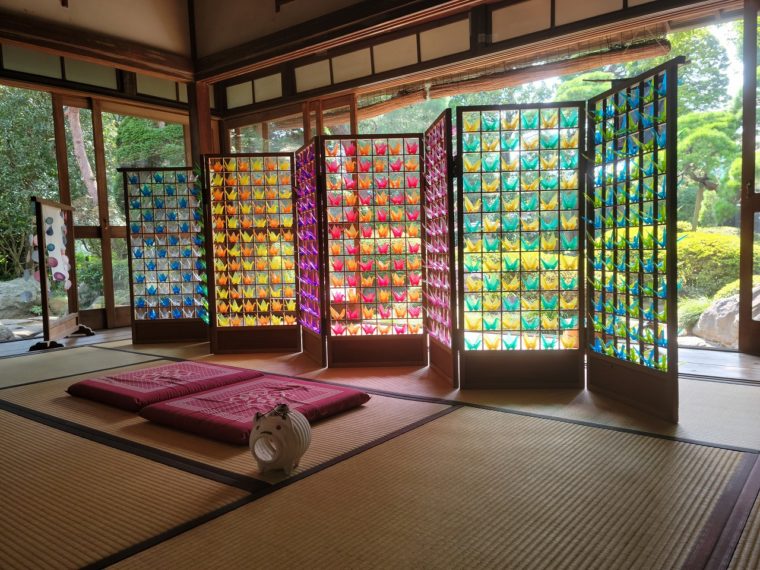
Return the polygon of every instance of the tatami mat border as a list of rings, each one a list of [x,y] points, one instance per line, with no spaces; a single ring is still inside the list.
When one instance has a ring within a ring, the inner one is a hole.
[[[749,453],[760,453],[760,449],[728,445],[682,437],[665,435],[638,429],[615,426],[588,421],[543,414],[510,408],[477,403],[418,395],[407,394],[356,385],[351,385],[351,387],[363,390],[369,393],[394,398],[453,406],[465,406],[525,416],[590,427],[639,435],[672,441]],[[175,362],[190,361],[187,359],[113,347],[104,347],[94,344],[88,346],[93,348],[155,357],[155,359],[143,362],[154,362],[160,360]],[[295,375],[290,375],[257,369],[267,374],[284,377],[289,377],[323,384],[346,387],[346,383],[341,383]],[[62,379],[81,374],[72,374],[0,388],[0,393],[5,389]],[[90,371],[94,373],[123,367],[122,366]]]
[[[96,345],[89,345],[95,348],[105,350],[126,353],[135,354],[139,354],[147,356],[151,356],[165,359],[170,361],[177,362],[187,361],[190,359],[181,358],[168,355],[162,355],[155,353],[143,352],[139,351],[129,350],[117,347],[108,347]]]
[[[131,340],[131,329],[128,329],[124,335],[117,338],[110,338],[106,340],[93,339],[93,342],[85,342],[81,344],[77,344],[70,346],[64,346],[57,348],[53,348],[42,350],[31,351],[27,350],[19,353],[0,355],[0,360],[12,358],[32,356],[43,354],[49,354],[52,352],[64,351],[74,349],[92,346],[100,343],[111,342],[117,342],[125,340]],[[23,343],[32,340],[43,340],[39,337],[13,341],[4,341],[4,343],[17,342]],[[79,337],[85,339],[89,337]]]
[[[751,476],[753,469],[758,463],[758,456],[748,453],[743,456],[737,469],[723,491],[714,508],[703,528],[697,541],[684,564],[683,568],[727,568],[749,513],[748,509],[734,542],[730,536],[729,527],[733,527],[739,521],[735,513],[741,502],[743,492],[751,485]],[[725,559],[725,564],[715,564]],[[751,501],[748,508],[752,507]]]
[[[693,373],[680,373],[679,378],[687,380],[718,383],[739,385],[760,388],[760,380],[743,379],[731,377],[718,377],[710,375],[704,375]]]
[[[715,549],[705,568],[711,570],[723,570],[729,567],[749,518],[753,507],[760,493],[760,456],[757,456],[750,472],[736,500],[731,513],[723,529]]]

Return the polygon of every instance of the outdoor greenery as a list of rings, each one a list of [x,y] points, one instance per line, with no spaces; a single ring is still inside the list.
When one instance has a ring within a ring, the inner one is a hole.
[[[0,163],[0,281],[20,276],[24,268],[27,251],[28,237],[33,227],[33,210],[30,197],[35,196],[54,199],[58,199],[58,186],[53,127],[51,97],[47,93],[13,88],[0,85],[0,156],[4,157]]]
[[[51,96],[46,92],[0,85],[0,155],[4,157],[0,165],[0,282],[20,278],[28,267],[28,241],[33,228],[33,211],[30,196],[59,200],[58,173],[55,151]],[[110,225],[121,225],[125,222],[122,175],[116,170],[120,166],[165,166],[186,164],[183,127],[179,124],[165,123],[143,118],[103,113],[102,118]],[[75,223],[82,225],[99,225],[91,112],[86,109],[64,108],[64,121],[67,143],[67,162],[72,203],[75,208]],[[76,262],[80,307],[103,306],[102,254],[99,240],[78,240],[76,247]],[[112,239],[113,280],[117,304],[129,303],[126,239]],[[58,287],[52,291],[51,308],[55,309],[65,306],[66,291]],[[39,305],[29,305],[29,316],[41,313]]]

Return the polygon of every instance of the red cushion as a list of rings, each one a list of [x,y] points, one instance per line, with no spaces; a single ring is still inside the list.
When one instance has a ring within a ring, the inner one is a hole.
[[[220,365],[185,361],[157,367],[140,369],[119,374],[84,380],[71,385],[68,389],[69,394],[97,401],[130,411],[137,411],[147,405],[180,396],[184,396],[260,376],[262,372]]]
[[[266,413],[282,402],[303,414],[311,422],[361,405],[370,399],[369,395],[354,389],[299,380],[283,377],[266,375],[229,386],[153,404],[142,409],[140,415],[149,420],[182,430],[234,444],[247,445],[255,412]]]

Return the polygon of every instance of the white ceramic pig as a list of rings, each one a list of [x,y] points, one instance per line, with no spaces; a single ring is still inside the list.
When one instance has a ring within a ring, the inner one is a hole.
[[[261,472],[272,470],[281,469],[288,475],[297,467],[300,459],[308,448],[311,438],[311,430],[308,420],[298,411],[292,410],[285,404],[280,404],[266,414],[257,412],[253,420],[253,425],[249,441],[249,446]]]

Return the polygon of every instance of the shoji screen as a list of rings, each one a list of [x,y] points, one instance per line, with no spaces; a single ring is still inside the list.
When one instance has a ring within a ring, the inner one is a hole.
[[[171,342],[186,340],[206,340],[208,336],[208,311],[201,186],[190,167],[152,169],[122,169],[124,184],[132,307],[132,337],[134,343]]]
[[[454,200],[453,185],[452,128],[451,110],[443,112],[425,133],[425,178],[426,184],[423,195],[423,202],[425,218],[425,327],[430,339],[430,364],[452,380],[454,385],[458,385],[457,339],[455,333],[456,304],[453,205]]]
[[[423,328],[423,210],[421,202],[422,190],[422,141],[420,135],[391,134],[362,137],[325,137],[321,140],[323,185],[326,199],[323,207],[328,297],[328,360],[330,365],[423,364],[427,362],[427,338]]]
[[[672,420],[677,420],[678,400],[677,363],[676,190],[677,76],[680,57],[624,83],[590,101],[589,148],[593,149],[594,172],[590,176],[588,228],[588,267],[590,287],[588,298],[589,332],[588,384],[590,389],[606,392]]]
[[[296,151],[296,202],[298,253],[299,313],[299,321],[302,327],[303,350],[324,366],[326,362],[326,337],[324,328],[324,286],[323,282],[324,266],[324,252],[322,246],[322,223],[321,216],[323,200],[323,193],[319,191],[318,180],[318,138]]]
[[[296,237],[294,205],[292,153],[270,153],[265,154],[214,155],[206,157],[206,169],[210,226],[207,235],[210,243],[209,266],[210,302],[213,309],[211,324],[212,352],[300,351],[300,329],[297,320]]]
[[[459,306],[461,331],[461,387],[582,386],[581,316],[583,291],[581,255],[581,200],[584,177],[581,144],[584,139],[584,107],[577,103],[547,104],[457,108],[459,181]]]

